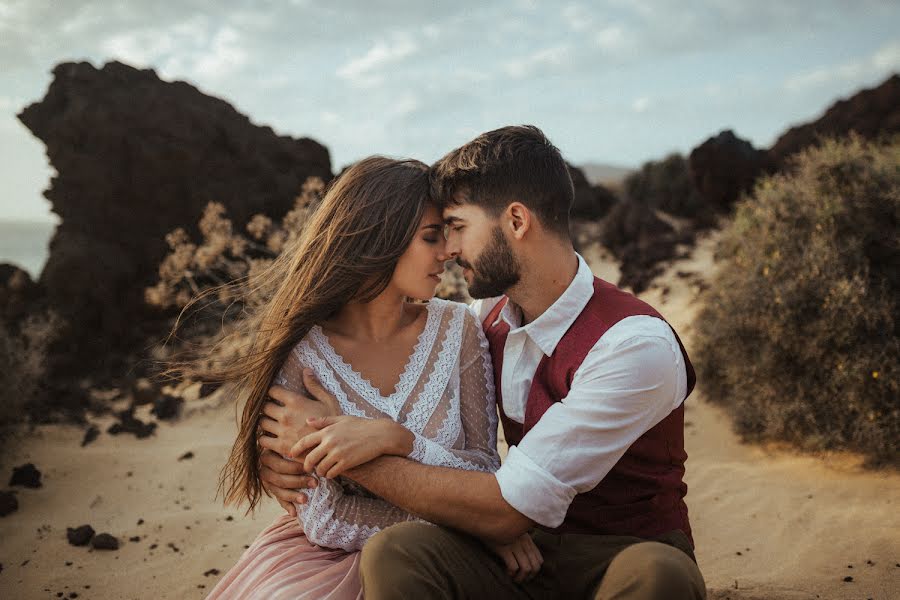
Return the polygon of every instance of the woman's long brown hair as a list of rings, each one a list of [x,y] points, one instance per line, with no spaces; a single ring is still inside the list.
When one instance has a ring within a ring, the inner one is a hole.
[[[168,374],[227,384],[223,392],[237,402],[244,401],[237,438],[218,481],[226,504],[238,504],[244,500],[249,502],[248,513],[256,507],[263,492],[260,476],[258,436],[258,422],[273,379],[294,348],[314,325],[333,317],[349,300],[369,302],[387,287],[399,258],[410,244],[422,218],[428,191],[428,166],[416,160],[396,160],[377,156],[364,159],[349,168],[332,183],[292,247],[285,248],[266,271],[257,276],[253,294],[262,294],[266,300],[237,323],[236,329],[216,346],[235,340],[244,343],[240,352],[214,362],[186,361],[172,364]]]

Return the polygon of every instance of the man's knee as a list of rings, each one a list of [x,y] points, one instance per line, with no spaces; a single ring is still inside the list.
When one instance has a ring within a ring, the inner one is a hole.
[[[385,529],[368,540],[362,549],[361,558],[361,568],[365,569],[368,565],[380,569],[385,564],[400,561],[405,562],[415,557],[419,550],[426,550],[429,545],[427,541],[433,535],[437,528],[431,525],[420,523],[408,522],[394,525]]]
[[[394,525],[377,534],[368,540],[361,551],[359,571],[360,578],[367,595],[378,596],[377,590],[393,589],[396,594],[399,585],[412,585],[425,574],[432,559],[432,552],[441,547],[435,537],[440,535],[441,529],[429,524],[408,522]]]
[[[606,572],[595,596],[597,600],[625,599],[661,599],[665,598],[698,600],[706,597],[705,583],[695,562],[682,551],[672,546],[656,542],[645,542],[627,547],[614,558]]]

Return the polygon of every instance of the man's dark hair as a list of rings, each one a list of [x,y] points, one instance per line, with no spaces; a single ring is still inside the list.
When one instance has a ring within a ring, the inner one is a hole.
[[[431,196],[441,206],[457,205],[463,202],[477,204],[496,217],[512,202],[519,201],[533,211],[545,227],[561,235],[569,236],[569,215],[574,199],[573,183],[567,166],[560,152],[537,127],[529,125],[505,127],[484,133],[466,144],[452,151],[435,163],[431,169]]]

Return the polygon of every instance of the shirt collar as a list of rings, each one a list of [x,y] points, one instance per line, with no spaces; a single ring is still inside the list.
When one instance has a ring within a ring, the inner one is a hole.
[[[522,310],[510,300],[505,304],[497,320],[502,319],[510,325],[510,334],[524,332],[548,356],[552,355],[559,341],[588,303],[594,292],[593,285],[594,275],[584,259],[578,254],[578,269],[573,280],[563,293],[549,308],[530,323],[520,327]]]

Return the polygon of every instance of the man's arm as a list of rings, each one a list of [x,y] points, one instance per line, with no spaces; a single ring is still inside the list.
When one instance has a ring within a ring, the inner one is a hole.
[[[533,527],[535,523],[519,512],[504,500],[494,474],[425,465],[402,457],[383,456],[370,462],[350,470],[345,475],[386,500],[431,522],[458,529],[497,544],[508,544]]]

